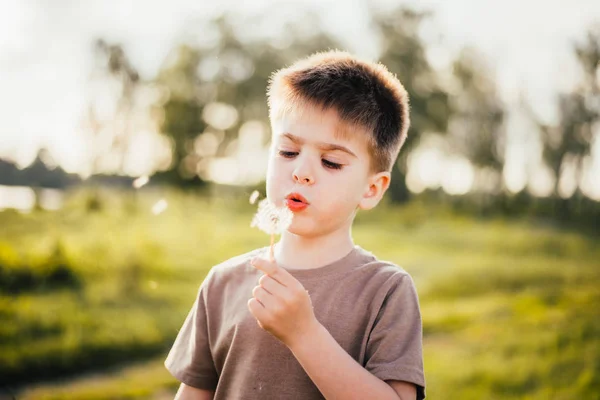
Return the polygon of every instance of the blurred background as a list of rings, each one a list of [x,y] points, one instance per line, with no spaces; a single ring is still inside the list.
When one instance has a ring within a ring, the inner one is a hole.
[[[270,133],[264,92],[271,72],[315,51],[339,48],[382,62],[403,82],[411,97],[412,126],[394,170],[392,185],[381,207],[358,216],[353,233],[356,243],[405,268],[413,277],[420,293],[428,399],[593,399],[600,390],[600,3],[589,0],[557,1],[526,0],[489,3],[473,0],[435,1],[187,1],[0,1],[0,399],[171,399],[178,385],[162,364],[208,270],[219,262],[268,243],[269,238],[249,225],[256,206],[247,201],[254,189],[263,193]]]

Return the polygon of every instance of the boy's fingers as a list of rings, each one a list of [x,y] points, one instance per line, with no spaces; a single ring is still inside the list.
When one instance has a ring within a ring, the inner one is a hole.
[[[256,258],[251,259],[250,264],[256,268],[269,275],[273,275],[274,274],[276,269],[274,265],[272,265],[272,263],[265,259],[263,259],[259,257],[254,257]]]
[[[266,274],[260,278],[258,282],[261,287],[269,293],[276,297],[281,297],[285,295],[286,287],[281,284],[273,278]]]
[[[264,307],[258,300],[254,298],[250,298],[247,303],[248,307],[249,310],[254,317],[259,321],[263,319],[267,310]]]
[[[254,298],[258,300],[264,308],[269,308],[272,304],[273,300],[273,296],[269,293],[262,287],[260,286],[256,286],[253,290],[252,294]]]
[[[275,263],[265,259],[259,257],[255,257],[250,261],[251,265],[265,273],[285,286],[291,275],[286,271]]]

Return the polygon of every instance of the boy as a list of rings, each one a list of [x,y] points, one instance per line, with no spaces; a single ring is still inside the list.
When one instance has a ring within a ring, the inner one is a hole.
[[[382,261],[352,242],[351,225],[358,209],[370,209],[376,206],[389,186],[391,169],[406,136],[409,123],[407,94],[400,82],[381,65],[359,60],[346,52],[332,51],[313,55],[275,73],[268,86],[268,101],[273,137],[267,172],[267,198],[277,206],[287,206],[294,214],[292,222],[275,246],[273,259],[267,256],[267,247],[228,260],[210,270],[165,362],[166,367],[181,383],[176,399],[423,399],[425,387],[422,352],[422,327],[417,294],[411,277],[395,265]]]

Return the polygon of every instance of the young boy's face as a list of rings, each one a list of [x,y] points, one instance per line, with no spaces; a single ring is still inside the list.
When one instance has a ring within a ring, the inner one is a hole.
[[[306,108],[300,117],[284,117],[272,122],[273,132],[273,140],[269,160],[267,176],[267,197],[278,206],[287,205],[295,213],[292,225],[288,230],[292,233],[304,236],[318,236],[350,228],[357,207],[367,209],[375,206],[387,188],[389,181],[389,173],[385,172],[377,174],[370,173],[370,157],[367,150],[365,134],[358,131],[345,136],[350,139],[336,138],[335,131],[341,127],[337,114],[333,109],[325,112],[312,108]],[[300,197],[300,202],[293,200]]]

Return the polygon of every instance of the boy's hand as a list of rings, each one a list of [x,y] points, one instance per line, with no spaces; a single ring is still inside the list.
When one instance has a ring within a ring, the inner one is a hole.
[[[275,261],[270,261],[256,256],[251,262],[253,266],[267,274],[260,278],[259,283],[253,290],[253,297],[248,302],[248,307],[260,326],[290,348],[299,339],[310,334],[318,329],[319,323],[314,314],[312,304],[309,295],[300,282],[284,269],[278,266]]]

